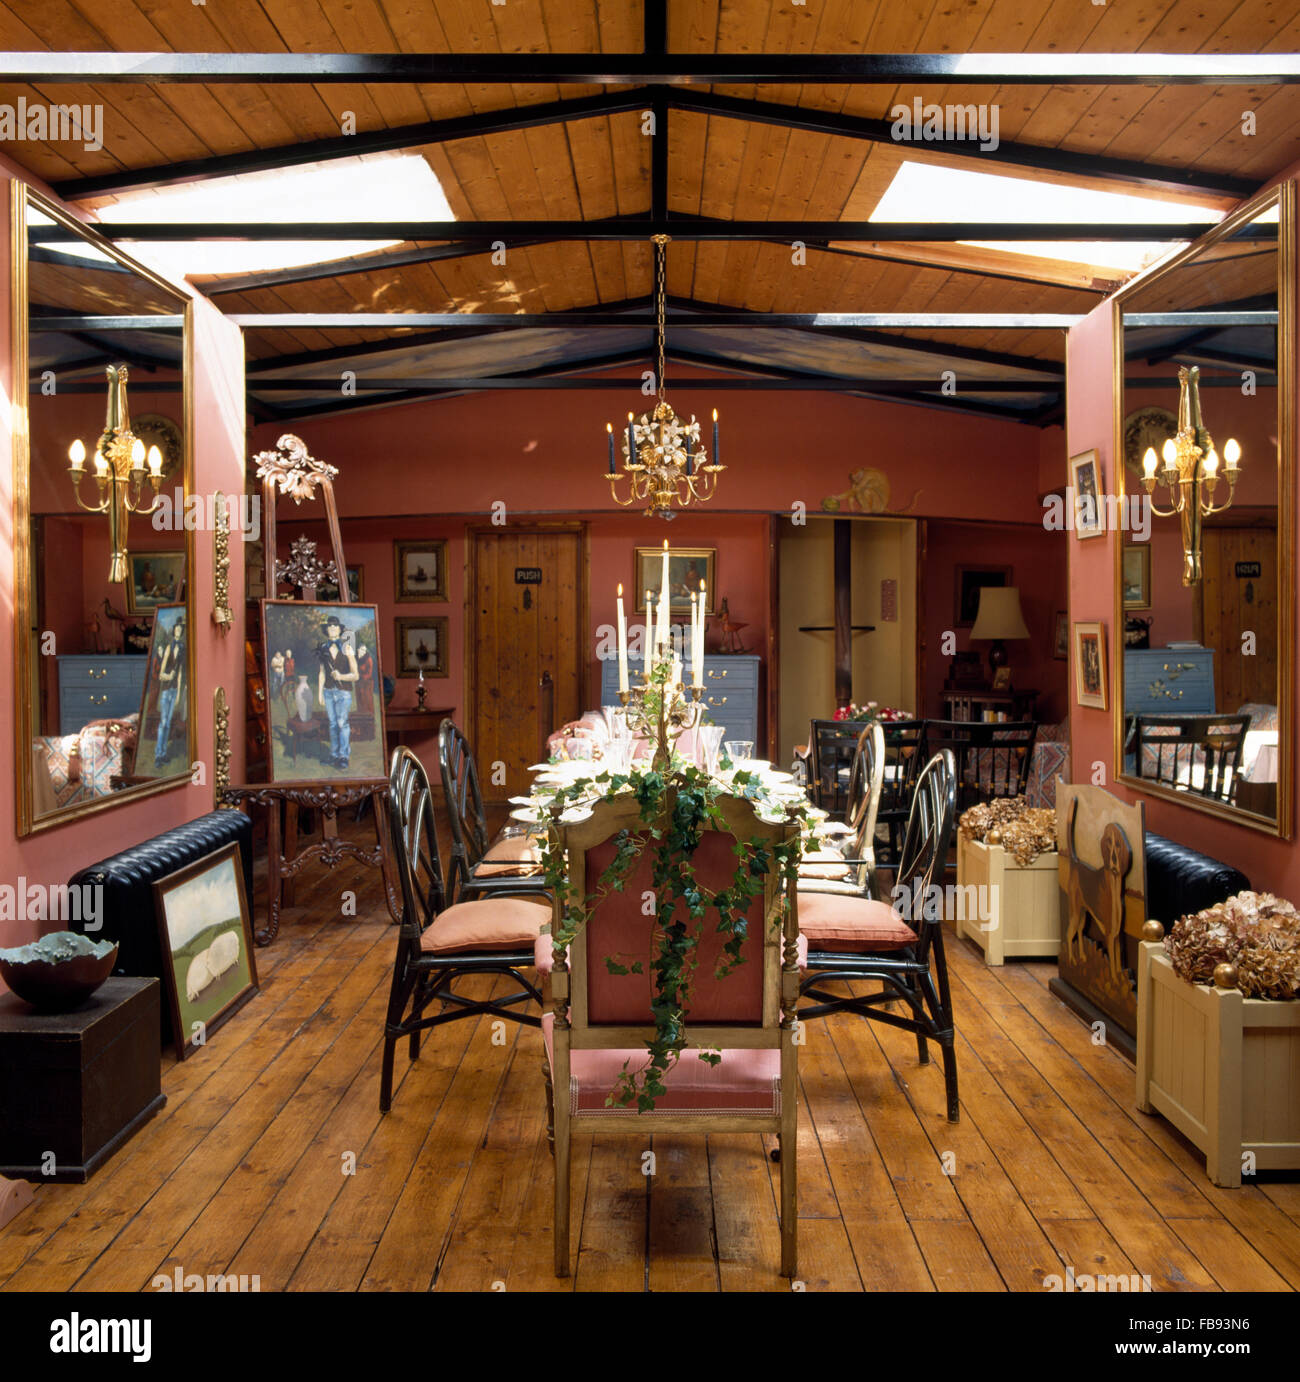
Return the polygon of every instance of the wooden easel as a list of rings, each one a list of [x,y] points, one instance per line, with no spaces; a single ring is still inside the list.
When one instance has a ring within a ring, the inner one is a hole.
[[[401,900],[391,874],[389,845],[386,829],[386,796],[389,782],[382,778],[336,784],[249,784],[229,787],[223,798],[231,804],[249,808],[258,804],[267,808],[268,890],[268,924],[254,934],[258,946],[271,944],[278,932],[282,907],[294,905],[294,881],[297,875],[317,859],[330,869],[347,857],[381,870],[388,909],[395,922],[401,919]],[[313,489],[319,487],[325,508],[333,558],[338,572],[339,602],[352,603],[331,476],[314,476]],[[263,512],[265,588],[275,594],[277,478],[269,476],[263,480]],[[359,806],[369,800],[375,824],[376,845],[370,848],[338,837],[338,814],[341,809]],[[321,838],[302,846],[299,835],[299,812],[304,808],[321,813]],[[268,741],[268,773],[275,747]],[[263,599],[263,629],[267,616]]]

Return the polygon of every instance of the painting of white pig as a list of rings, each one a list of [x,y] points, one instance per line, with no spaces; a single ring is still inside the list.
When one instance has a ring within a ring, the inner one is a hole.
[[[230,845],[155,883],[154,888],[165,961],[164,987],[169,991],[178,1059],[183,1059],[205,1045],[215,1030],[258,991],[250,922],[238,845]]]

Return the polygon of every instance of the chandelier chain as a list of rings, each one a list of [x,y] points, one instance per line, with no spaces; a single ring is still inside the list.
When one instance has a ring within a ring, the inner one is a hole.
[[[665,388],[665,346],[666,324],[666,245],[671,237],[659,233],[653,237],[656,248],[657,261],[656,284],[656,323],[658,356],[657,393],[662,399]]]

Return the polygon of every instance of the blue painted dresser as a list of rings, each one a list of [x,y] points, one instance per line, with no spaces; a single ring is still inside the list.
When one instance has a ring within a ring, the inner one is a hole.
[[[765,742],[759,735],[759,701],[761,660],[758,656],[724,655],[706,655],[704,665],[704,701],[708,723],[724,726],[724,740],[746,739],[755,742],[755,752],[761,756]],[[601,705],[617,705],[618,672],[617,659],[602,660]],[[640,660],[629,658],[629,673],[632,686],[639,685]]]
[[[76,733],[92,720],[127,716],[139,711],[149,658],[145,656],[98,654],[94,655],[65,655],[57,657],[60,718],[60,734]]]
[[[1216,712],[1214,681],[1213,648],[1154,648],[1150,649],[1126,649],[1124,653],[1124,710],[1126,714],[1211,714]]]

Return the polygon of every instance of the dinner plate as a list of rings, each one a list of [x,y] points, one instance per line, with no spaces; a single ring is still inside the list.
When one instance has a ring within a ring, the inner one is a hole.
[[[514,810],[509,814],[511,818],[522,822],[534,824],[539,822],[540,818],[536,808],[528,807],[521,807]]]

